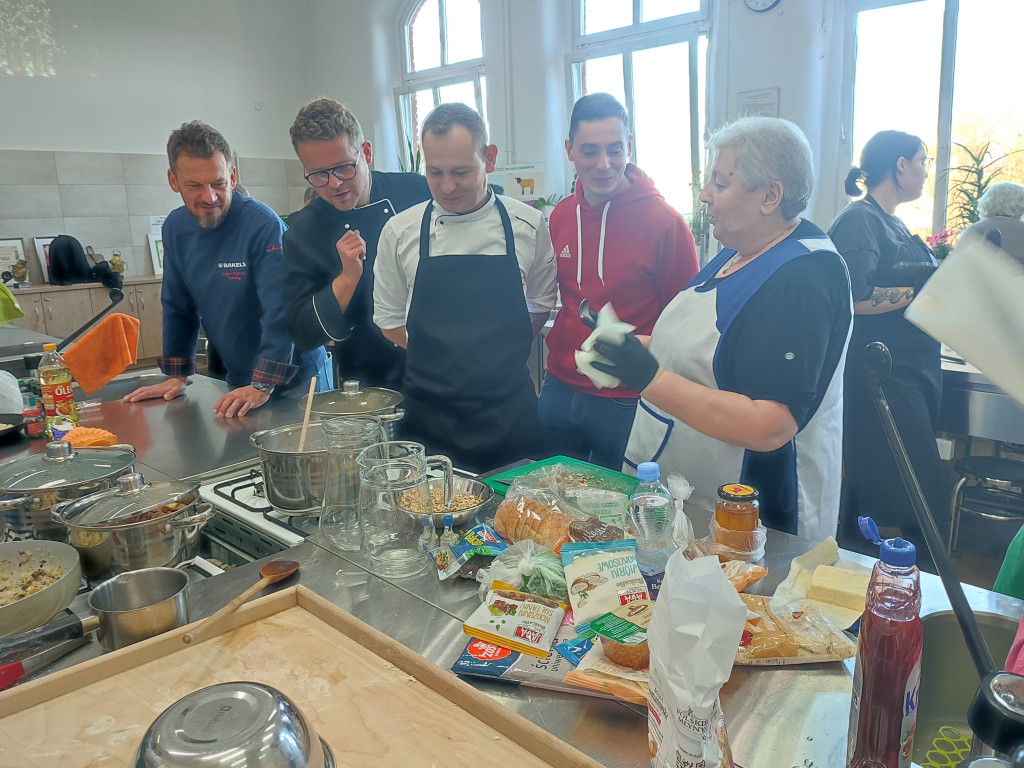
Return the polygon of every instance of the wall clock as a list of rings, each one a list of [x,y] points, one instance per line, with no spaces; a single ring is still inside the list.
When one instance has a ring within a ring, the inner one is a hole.
[[[782,0],[744,0],[747,7],[751,10],[755,12],[761,13],[769,11],[776,7]]]

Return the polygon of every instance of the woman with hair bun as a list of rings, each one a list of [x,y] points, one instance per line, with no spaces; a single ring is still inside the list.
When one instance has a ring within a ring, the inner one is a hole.
[[[895,214],[897,206],[921,197],[930,162],[922,139],[904,132],[889,130],[875,134],[863,148],[859,167],[852,168],[845,179],[845,191],[854,199],[835,219],[827,232],[848,265],[853,292],[854,320],[845,371],[844,402],[844,476],[838,541],[845,547],[863,551],[866,543],[856,526],[858,515],[871,515],[888,536],[901,534],[918,545],[919,565],[930,563],[925,543],[881,425],[867,383],[863,359],[866,344],[881,340],[892,353],[892,370],[883,389],[932,512],[943,521],[949,504],[948,490],[935,439],[942,387],[939,343],[907,321],[903,313],[921,287],[892,269],[896,264],[910,262],[936,264],[933,255],[919,236],[913,235]]]

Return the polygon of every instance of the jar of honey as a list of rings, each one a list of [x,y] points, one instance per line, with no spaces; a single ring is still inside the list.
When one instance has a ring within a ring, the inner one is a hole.
[[[754,549],[754,537],[750,534],[759,527],[759,509],[758,492],[753,486],[738,484],[725,484],[718,489],[719,499],[716,506],[715,518],[718,528],[713,527],[712,536],[714,542],[741,552],[748,552]],[[719,555],[720,561],[725,562],[728,558]]]

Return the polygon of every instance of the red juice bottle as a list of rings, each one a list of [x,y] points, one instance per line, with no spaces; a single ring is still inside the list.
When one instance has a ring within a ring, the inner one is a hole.
[[[919,571],[916,566],[916,547],[902,538],[880,540],[877,527],[871,518],[860,517],[859,522],[865,536],[880,546],[880,559],[874,567],[867,591],[866,609],[861,619],[853,686],[847,755],[847,768],[910,768],[913,749],[913,739],[916,725],[923,631],[920,615],[921,599]]]

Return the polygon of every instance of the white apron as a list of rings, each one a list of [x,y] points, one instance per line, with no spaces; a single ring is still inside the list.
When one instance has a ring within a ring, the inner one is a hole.
[[[712,288],[705,285],[737,252],[726,248],[703,268],[690,284],[665,308],[653,329],[650,348],[661,367],[707,387],[719,389],[716,372],[721,339],[749,300],[776,270],[793,259],[815,251],[837,252],[829,237],[824,236],[785,240]],[[836,533],[841,485],[842,440],[842,381],[849,333],[843,351],[822,401],[810,420],[788,445],[773,454],[771,478],[779,487],[766,489],[763,477],[758,483],[763,496],[782,501],[768,509],[762,506],[762,519],[766,526],[818,541]],[[695,488],[687,505],[711,513],[715,509],[718,487],[727,483],[746,482],[751,464],[766,456],[706,436],[641,398],[626,450],[624,470],[646,461],[658,461],[664,476],[673,470],[682,473]]]

